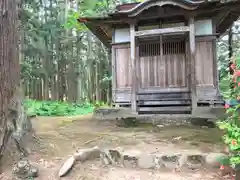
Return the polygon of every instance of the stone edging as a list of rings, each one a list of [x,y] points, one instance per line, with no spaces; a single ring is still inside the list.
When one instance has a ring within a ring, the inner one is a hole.
[[[66,161],[62,167],[59,172],[59,176],[61,177],[67,174],[67,173],[77,161],[84,162],[88,160],[100,159],[101,163],[104,165],[108,165],[129,168],[151,169],[162,170],[175,170],[179,169],[183,170],[185,169],[192,170],[202,168],[204,167],[209,168],[219,168],[220,166],[218,159],[221,158],[227,158],[227,155],[220,153],[197,153],[193,154],[183,153],[170,154],[166,153],[151,153],[143,152],[136,150],[126,150],[126,151],[115,149],[101,149],[97,147],[93,147],[95,148],[82,149],[77,152],[73,155]]]

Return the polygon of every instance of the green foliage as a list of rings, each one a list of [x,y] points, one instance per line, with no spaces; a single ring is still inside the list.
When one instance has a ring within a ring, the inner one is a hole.
[[[27,107],[28,114],[34,114],[40,116],[65,116],[78,115],[82,115],[90,113],[92,113],[94,109],[94,105],[89,104],[91,103],[78,104],[74,103],[75,104],[70,104],[65,102],[47,101],[46,101],[26,100],[25,103],[26,109]],[[100,103],[98,103],[98,106],[103,105]]]
[[[229,91],[229,88],[231,84],[231,76],[229,76],[228,74],[224,76],[221,80],[219,86],[221,93],[226,99],[229,99],[231,96],[231,91]]]
[[[228,157],[224,157],[220,156],[218,158],[217,156],[217,161],[222,165],[226,165],[224,166],[229,165],[230,165],[230,161]]]
[[[64,26],[67,28],[75,28],[79,30],[85,30],[84,26],[79,24],[76,19],[77,19],[80,17],[102,17],[107,16],[107,14],[115,9],[116,5],[118,5],[115,0],[83,0],[80,4],[80,5],[77,12],[73,10],[71,10],[75,13],[70,12],[70,13],[68,17],[68,21],[66,25]],[[120,4],[125,3],[139,2],[143,2],[145,0],[120,0]]]
[[[240,56],[236,56],[238,57],[235,60],[236,64],[230,67],[235,71],[233,75],[228,74],[226,77],[221,80],[221,86],[222,93],[226,101],[227,102],[225,106],[226,112],[226,119],[224,119],[224,121],[218,123],[219,128],[223,130],[224,130],[225,134],[223,137],[224,143],[227,145],[230,152],[229,157],[229,163],[234,167],[240,164],[240,128],[240,100],[240,75],[239,71],[240,63]],[[219,161],[222,163],[223,165],[223,161]]]

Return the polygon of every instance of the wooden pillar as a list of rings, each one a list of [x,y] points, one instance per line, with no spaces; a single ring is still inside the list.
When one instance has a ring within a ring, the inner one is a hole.
[[[131,107],[133,112],[137,112],[137,97],[136,92],[137,94],[137,87],[136,89],[137,84],[136,81],[137,83],[136,70],[136,56],[135,58],[136,53],[135,50],[136,52],[135,39],[135,24],[131,23],[130,26],[130,49],[131,53],[129,54],[131,54],[130,58],[131,56],[131,61],[132,77],[132,86],[131,90],[132,88],[131,95]]]
[[[112,100],[114,104],[115,105],[117,104],[115,104],[116,102],[116,93],[117,85],[116,70],[116,50],[112,45],[111,52],[111,62],[112,78]]]
[[[196,84],[196,47],[195,42],[196,44],[195,37],[195,30],[194,21],[194,17],[190,17],[189,22],[189,27],[190,31],[189,32],[190,55],[190,59],[191,67],[190,65],[191,71],[191,86],[192,104],[192,113],[197,107],[197,101]]]
[[[107,103],[109,106],[112,105],[113,100],[112,95],[112,89],[113,79],[112,82],[110,80],[108,84],[107,95]],[[113,70],[114,70],[116,69],[112,67],[112,53],[113,53],[111,49],[112,48],[108,48],[108,60],[109,74],[107,75],[111,75],[111,71],[113,73],[112,69]],[[115,76],[114,77],[115,79]]]

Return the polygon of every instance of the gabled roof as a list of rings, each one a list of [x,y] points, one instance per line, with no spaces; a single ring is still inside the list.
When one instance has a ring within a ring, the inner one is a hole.
[[[138,3],[134,3],[124,4],[117,6],[114,13],[109,13],[107,17],[83,17],[78,19],[79,22],[83,23],[103,42],[105,46],[110,47],[112,40],[113,26],[117,24],[126,24],[126,19],[133,19],[139,15],[146,10],[155,7],[161,7],[167,5],[179,7],[185,11],[195,11],[197,12],[208,11],[212,13],[212,16],[216,16],[217,22],[217,27],[216,25],[217,33],[221,34],[226,31],[233,22],[239,18],[240,12],[240,0],[232,0],[225,2],[227,3],[222,3],[221,0],[145,0],[144,2]]]

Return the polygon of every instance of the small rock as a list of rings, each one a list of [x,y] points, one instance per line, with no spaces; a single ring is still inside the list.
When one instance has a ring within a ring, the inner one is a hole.
[[[103,165],[108,165],[112,164],[112,161],[109,157],[109,151],[107,150],[102,150],[100,154],[100,160]]]
[[[183,138],[179,136],[180,137],[174,137],[173,140],[181,140]]]
[[[74,156],[77,161],[79,161],[83,162],[87,160],[92,160],[100,157],[101,150],[97,147],[93,147],[95,148],[82,149],[75,153]]]
[[[32,178],[37,177],[38,177],[38,169],[37,168],[32,166],[30,170],[28,175],[30,175],[27,177],[34,177]]]
[[[231,166],[227,165],[225,165],[223,170],[222,168],[220,171],[220,176],[232,175],[233,174],[233,170]],[[237,178],[236,180],[238,180]]]
[[[179,164],[179,160],[181,156],[182,155],[176,154],[178,155],[163,155],[161,158],[162,162],[167,169],[174,169],[178,168]]]
[[[155,168],[158,169],[165,168],[165,166],[162,162],[162,155],[159,155],[155,154],[154,162],[155,164]]]
[[[192,170],[201,168],[204,163],[204,159],[205,160],[203,155],[188,155],[187,158],[187,164],[189,169],[193,169]]]
[[[69,171],[73,166],[76,160],[74,156],[73,156],[69,158],[63,165],[60,170],[58,175],[60,176],[58,177],[62,177],[68,173]]]
[[[150,169],[155,167],[154,156],[155,155],[149,154],[141,154],[138,159],[138,167],[146,169]]]
[[[30,164],[28,160],[22,160],[18,162],[13,168],[13,174],[18,178],[22,179],[33,178],[38,176],[38,169]]]
[[[113,164],[115,165],[119,164],[123,164],[123,158],[121,154],[118,150],[114,149],[109,149],[111,150],[102,150],[101,155],[100,153],[100,158],[101,162],[105,165]]]
[[[116,124],[118,127],[133,127],[138,126],[140,122],[136,117],[131,116],[127,117],[128,116],[124,117],[117,117],[116,120],[117,121]]]
[[[130,150],[123,152],[123,161],[124,167],[131,168],[135,168],[137,166],[137,162],[139,157],[141,153],[140,151],[134,150]]]
[[[112,149],[113,150],[109,150],[109,155],[110,155],[113,162],[113,164],[119,164],[123,163],[123,159],[122,155],[118,150]]]
[[[220,165],[220,161],[225,160],[229,159],[227,158],[229,157],[225,154],[221,153],[209,153],[205,158],[205,162],[207,166],[215,168],[219,168],[221,164]]]
[[[179,168],[181,168],[181,169],[187,166],[187,162],[188,156],[186,154],[182,154],[178,161]]]

